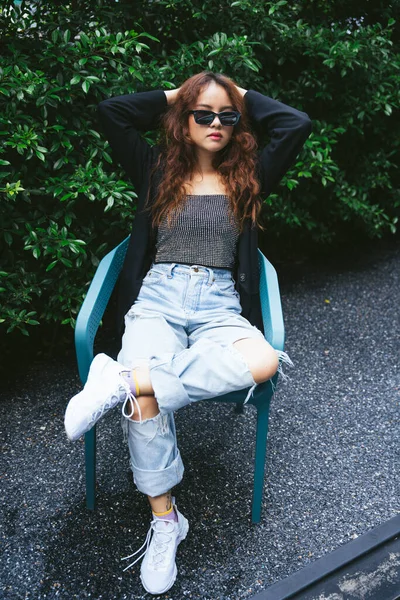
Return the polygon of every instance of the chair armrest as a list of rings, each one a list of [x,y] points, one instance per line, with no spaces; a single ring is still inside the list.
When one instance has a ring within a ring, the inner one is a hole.
[[[260,295],[264,332],[266,338],[273,347],[278,350],[284,350],[284,338],[285,340],[283,317],[278,280],[276,272],[272,264],[265,257],[260,250],[258,250],[260,277]]]
[[[128,245],[129,237],[128,237],[102,259],[97,269],[77,318],[75,330],[75,344],[79,373],[82,383],[86,382],[87,377],[90,365],[93,359],[93,348],[95,336],[122,267]]]

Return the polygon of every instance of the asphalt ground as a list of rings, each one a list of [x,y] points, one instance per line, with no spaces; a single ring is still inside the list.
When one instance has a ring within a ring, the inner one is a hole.
[[[246,599],[396,515],[399,510],[400,293],[400,245],[397,241],[339,255],[278,265],[287,337],[286,349],[295,364],[290,381],[279,386],[272,402],[262,523],[251,526],[250,518],[256,411],[249,406],[241,416],[234,413],[231,404],[198,403],[175,414],[179,444],[186,469],[183,482],[175,491],[178,507],[191,522],[188,537],[179,547],[177,558],[179,574],[176,584],[161,598],[216,600]],[[95,513],[85,510],[83,442],[69,443],[63,429],[63,414],[69,398],[81,388],[73,358],[60,356],[46,363],[35,360],[2,389],[0,397],[1,467],[1,534],[0,597],[6,599],[149,599],[139,581],[139,564],[124,574],[121,558],[142,546],[151,517],[146,498],[135,490],[128,464],[128,451],[122,440],[119,411],[114,409],[98,425],[98,504]]]

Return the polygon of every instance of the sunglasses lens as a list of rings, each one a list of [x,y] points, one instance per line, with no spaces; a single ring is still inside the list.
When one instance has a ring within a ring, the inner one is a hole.
[[[234,112],[223,112],[225,113],[221,113],[219,117],[221,124],[228,126],[230,126],[235,125],[238,121],[238,114]]]
[[[206,125],[211,124],[214,118],[214,113],[209,111],[196,111],[194,114],[195,120],[197,124],[202,124]]]
[[[203,125],[207,125],[211,124],[214,120],[216,113],[210,111],[206,111],[198,110],[193,112],[195,121],[198,124]],[[240,117],[240,113],[236,112],[227,112],[219,113],[218,117],[222,125],[227,126],[232,126],[237,124]]]

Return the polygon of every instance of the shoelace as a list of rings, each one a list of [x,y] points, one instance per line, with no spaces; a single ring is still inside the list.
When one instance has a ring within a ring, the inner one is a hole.
[[[126,396],[122,408],[122,413],[125,418],[130,419],[133,415],[135,411],[135,405],[139,415],[140,423],[142,423],[142,415],[141,411],[140,406],[136,398],[130,390],[130,388],[123,385],[120,385],[118,392],[126,391]],[[105,402],[94,414],[93,412],[89,425],[98,421],[102,417],[103,413],[108,411],[113,405],[112,399],[116,397],[119,399],[119,397],[114,394],[110,398],[108,402]],[[128,415],[125,411],[125,408],[130,401],[131,412]]]
[[[134,414],[136,405],[137,409],[139,416],[139,420],[141,424],[142,422],[142,415],[141,411],[140,406],[136,398],[130,390],[124,387],[124,391],[126,391],[126,395],[127,394],[122,407],[122,414],[125,418],[130,419]],[[128,415],[125,411],[125,410],[128,403],[129,401],[131,411]]]
[[[153,552],[152,561],[156,569],[163,564],[165,557],[165,553],[172,538],[171,534],[173,531],[175,526],[175,522],[156,519],[153,520],[147,534],[144,544],[134,553],[128,556],[121,558],[121,560],[126,560],[136,556],[146,545],[146,548],[143,553],[125,568],[122,571],[126,571],[138,562],[145,555],[149,548],[151,538],[152,540],[152,548]],[[158,523],[162,523],[162,528],[164,529],[157,530],[156,525]],[[152,529],[154,533],[152,539],[151,536]],[[164,535],[167,539],[163,539]]]
[[[92,414],[92,417],[90,421],[89,426],[93,423],[97,422],[102,416],[106,412],[112,408],[113,404],[113,398],[117,397],[119,400],[119,395],[114,394],[110,396],[109,400],[102,405],[96,412]],[[124,407],[126,402],[131,396],[136,403],[138,407],[139,414],[141,420],[141,413],[139,404],[137,402],[136,398],[134,398],[133,394],[124,387],[121,386],[118,391],[124,390],[127,394],[126,398],[124,402]],[[134,413],[134,407],[133,407],[131,417]]]

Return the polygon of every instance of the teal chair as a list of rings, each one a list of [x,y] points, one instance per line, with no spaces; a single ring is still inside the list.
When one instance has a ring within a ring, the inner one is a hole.
[[[99,265],[77,318],[75,333],[75,342],[79,373],[82,383],[86,382],[93,355],[94,340],[101,320],[121,270],[128,244],[129,238],[127,238],[104,257]],[[273,387],[276,383],[277,374],[273,379],[257,386],[248,403],[254,405],[257,410],[257,418],[252,517],[253,523],[259,523],[261,516],[261,509],[265,464],[270,400],[273,394]],[[276,350],[284,350],[284,327],[278,282],[275,269],[259,250],[260,286],[261,303],[265,337]],[[86,488],[86,497],[87,507],[92,510],[95,506],[96,462],[96,430],[94,426],[85,436]],[[217,397],[208,401],[235,402],[238,408],[242,405],[248,390],[244,390]]]

